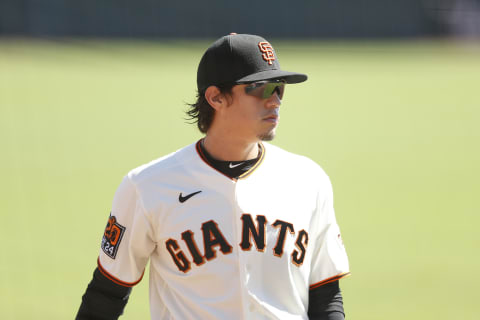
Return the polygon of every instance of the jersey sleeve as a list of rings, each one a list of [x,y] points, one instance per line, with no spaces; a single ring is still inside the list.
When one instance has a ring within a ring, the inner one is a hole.
[[[133,181],[126,175],[115,194],[112,208],[102,240],[100,252],[98,260],[98,267],[101,273],[114,282],[121,285],[129,287],[133,286],[139,282],[143,276],[144,270],[151,254],[155,247],[153,233],[153,229],[143,206],[141,198]]]
[[[315,227],[316,231],[313,244],[314,248],[312,259],[310,282],[310,289],[318,288],[323,285],[340,279],[350,274],[348,258],[346,252],[341,236],[340,230],[336,220],[333,204],[333,196],[332,187],[329,178],[325,174],[317,199],[317,206],[315,214]]]

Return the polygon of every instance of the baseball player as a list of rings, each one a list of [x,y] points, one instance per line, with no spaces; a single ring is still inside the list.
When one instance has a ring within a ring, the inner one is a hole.
[[[197,71],[198,99],[186,113],[194,120],[205,137],[175,152],[130,171],[124,178],[115,194],[93,278],[83,296],[77,319],[116,319],[122,314],[131,290],[143,277],[146,264],[150,261],[149,277],[151,318],[156,319],[344,319],[343,303],[338,281],[349,274],[348,261],[334,213],[331,184],[328,177],[320,167],[308,158],[290,153],[266,142],[273,139],[279,122],[279,111],[286,84],[300,83],[307,79],[307,75],[281,70],[275,51],[269,42],[259,36],[242,34],[230,34],[215,41],[204,53]]]

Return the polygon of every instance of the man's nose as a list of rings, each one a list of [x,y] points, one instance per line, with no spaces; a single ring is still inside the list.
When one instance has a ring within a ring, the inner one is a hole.
[[[281,100],[277,91],[275,91],[271,97],[267,99],[266,106],[269,108],[276,108],[280,107],[281,103]]]

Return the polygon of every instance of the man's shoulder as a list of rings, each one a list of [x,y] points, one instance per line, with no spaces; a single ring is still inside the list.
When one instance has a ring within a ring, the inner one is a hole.
[[[263,142],[263,144],[265,147],[267,157],[270,157],[273,162],[277,163],[282,166],[287,165],[290,167],[295,167],[300,170],[304,170],[313,173],[321,174],[322,175],[326,175],[325,171],[324,171],[320,165],[313,160],[306,156],[298,154],[291,152],[279,147],[272,144]]]
[[[189,145],[142,165],[133,169],[129,171],[128,176],[134,182],[138,183],[144,180],[147,180],[153,177],[160,176],[168,173],[170,174],[178,170],[182,170],[186,163],[191,161],[195,158],[196,152],[195,148],[196,142]]]

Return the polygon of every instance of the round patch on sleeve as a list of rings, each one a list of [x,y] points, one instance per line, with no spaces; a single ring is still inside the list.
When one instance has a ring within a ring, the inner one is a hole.
[[[119,246],[126,228],[118,223],[115,216],[110,215],[102,240],[101,247],[105,254],[111,258],[115,259]]]

